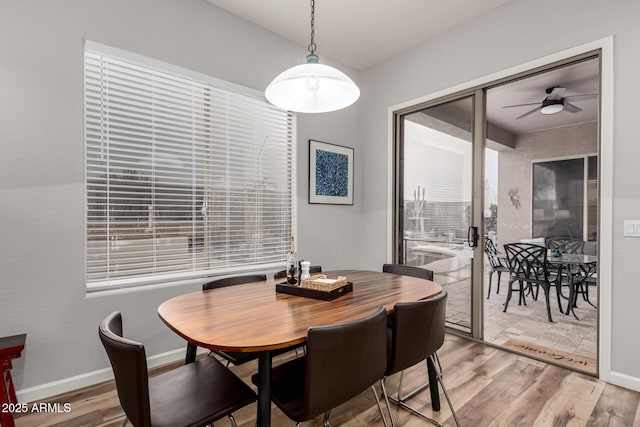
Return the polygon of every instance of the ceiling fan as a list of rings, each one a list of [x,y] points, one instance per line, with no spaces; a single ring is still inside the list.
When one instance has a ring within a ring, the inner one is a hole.
[[[585,100],[597,97],[597,94],[582,94],[563,97],[566,90],[566,88],[555,86],[545,89],[547,96],[542,102],[540,102],[504,106],[501,108],[510,108],[536,105],[536,107],[515,118],[517,119],[521,119],[530,115],[539,110],[544,115],[555,114],[565,110],[572,113],[576,113],[582,111],[581,108],[571,103],[571,101]]]

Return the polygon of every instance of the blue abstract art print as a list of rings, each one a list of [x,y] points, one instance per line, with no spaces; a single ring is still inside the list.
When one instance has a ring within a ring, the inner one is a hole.
[[[353,148],[330,144],[318,141],[310,140],[310,161],[309,165],[310,175],[310,190],[309,199],[310,203],[339,204],[353,204]]]
[[[348,156],[343,154],[321,150],[316,151],[316,195],[347,197],[348,193],[349,172],[348,167]]]

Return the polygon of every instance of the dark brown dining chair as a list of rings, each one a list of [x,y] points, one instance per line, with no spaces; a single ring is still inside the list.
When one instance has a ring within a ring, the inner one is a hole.
[[[266,281],[266,274],[253,274],[249,275],[232,276],[217,279],[204,283],[202,287],[203,291],[206,291],[212,289],[216,289],[236,285],[249,283],[256,282]]]
[[[324,413],[323,427],[330,426],[329,417],[332,409],[350,400],[369,388],[373,391],[384,425],[387,425],[374,385],[383,377],[386,367],[387,340],[386,323],[386,310],[381,306],[375,313],[364,318],[346,323],[314,327],[310,327],[307,332],[307,352],[305,356],[285,363],[273,368],[271,376],[271,399],[297,426]],[[259,380],[255,374],[252,379],[255,384]]]
[[[419,278],[433,281],[434,272],[431,270],[419,267],[402,264],[383,264],[383,272]],[[389,316],[387,320],[387,324],[390,329],[392,327],[393,317]]]
[[[253,274],[251,275],[243,275],[226,277],[209,281],[203,284],[202,288],[203,292],[208,290],[255,282],[266,281],[266,274]],[[227,361],[227,366],[231,363],[237,366],[258,358],[258,353],[248,352],[228,352],[215,350],[211,352],[218,355]],[[187,353],[185,363],[192,363],[196,357],[197,346],[190,343],[187,344]]]
[[[381,382],[382,389],[390,416],[392,427],[395,425],[389,401],[437,425],[442,425],[409,405],[407,401],[421,391],[433,384],[430,388],[432,401],[440,399],[437,395],[437,382],[441,386],[457,426],[460,425],[455,411],[443,382],[442,368],[437,353],[444,343],[447,294],[445,290],[442,293],[432,298],[415,302],[397,303],[394,307],[392,327],[391,332],[388,336],[388,361],[385,375]],[[426,363],[429,382],[420,386],[406,395],[402,396],[402,383],[404,370],[422,362]],[[401,373],[397,398],[390,397],[386,390],[385,379],[399,372]]]
[[[226,416],[230,418],[232,425],[236,425],[232,413],[237,410],[256,401],[256,395],[248,386],[214,358],[205,358],[197,362],[183,366],[152,378],[148,376],[145,348],[141,343],[124,338],[122,332],[122,318],[120,312],[113,312],[100,323],[98,332],[111,364],[113,371],[120,404],[129,422],[136,427],[157,427],[204,426]]]
[[[311,275],[315,274],[323,272],[322,271],[322,267],[318,265],[314,265],[316,266],[310,266],[309,272]],[[274,280],[276,280],[286,278],[286,270],[282,270],[277,272],[274,274]]]
[[[433,281],[433,271],[419,267],[406,265],[402,264],[383,264],[383,272],[414,277],[420,278]]]

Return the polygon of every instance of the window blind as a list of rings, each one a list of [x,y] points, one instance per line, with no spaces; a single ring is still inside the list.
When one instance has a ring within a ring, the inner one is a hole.
[[[294,119],[291,114],[273,107],[265,101],[217,87],[207,83],[91,49],[85,49],[86,230],[86,281],[88,290],[156,283],[264,267],[269,268],[283,263],[289,250],[289,238],[294,228],[295,208]]]

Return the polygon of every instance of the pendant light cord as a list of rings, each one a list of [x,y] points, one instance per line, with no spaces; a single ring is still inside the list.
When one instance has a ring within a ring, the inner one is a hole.
[[[356,85],[347,75],[331,66],[319,63],[319,56],[315,53],[317,48],[315,40],[315,0],[309,0],[311,5],[310,28],[310,41],[305,63],[292,67],[281,73],[271,82],[265,91],[266,98],[274,105],[284,110],[302,113],[321,113],[340,110],[354,103],[360,97],[360,90]]]
[[[310,43],[308,46],[308,50],[310,54],[311,55],[315,55],[316,45],[314,40],[315,36],[315,0],[311,0],[311,24]]]

